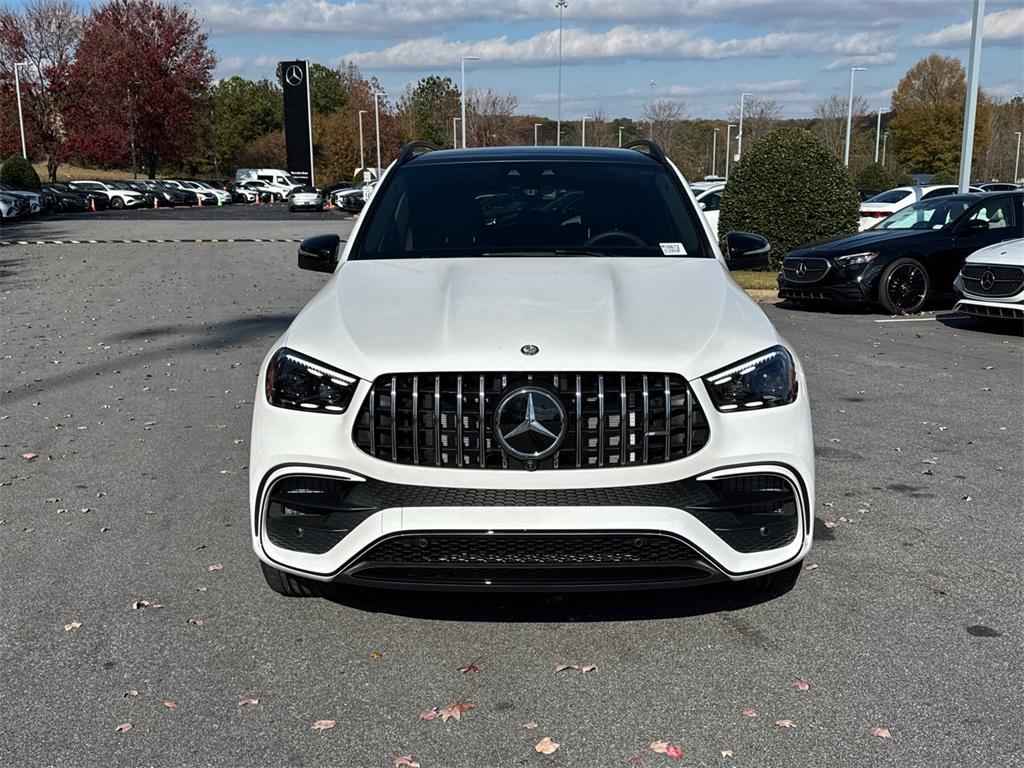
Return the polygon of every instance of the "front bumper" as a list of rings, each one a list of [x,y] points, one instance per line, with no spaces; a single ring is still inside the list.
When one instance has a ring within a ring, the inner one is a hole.
[[[1024,320],[1024,302],[1019,302],[977,299],[970,297],[964,297],[955,304],[954,311],[971,316],[977,317],[1016,321]]]
[[[832,267],[819,281],[799,281],[788,279],[781,271],[778,277],[779,298],[809,301],[826,301],[848,305],[873,303],[875,295],[875,290],[868,270],[849,269],[845,270]]]
[[[314,580],[368,583],[378,586],[499,589],[624,587],[699,583],[725,579],[737,581],[780,570],[804,558],[811,545],[814,502],[813,438],[806,389],[801,371],[799,399],[791,405],[757,411],[724,414],[716,411],[699,379],[689,382],[710,423],[710,441],[692,456],[663,464],[599,469],[521,471],[444,468],[392,464],[363,453],[352,441],[353,422],[370,385],[363,380],[347,413],[340,415],[306,413],[271,407],[260,390],[255,400],[250,461],[250,532],[256,556],[273,567]],[[751,515],[774,511],[751,504],[722,511],[694,489],[753,475],[768,475],[789,491],[791,508],[775,516],[756,519]],[[318,480],[351,490],[327,504],[328,518],[302,518],[303,498],[293,505],[278,492],[290,478],[299,478],[298,487]],[[583,554],[547,561],[533,555],[505,558],[509,538],[534,537],[539,553],[561,546]],[[391,539],[420,546],[428,560],[397,562],[374,560],[377,548]],[[636,538],[676,552],[669,561],[633,557],[628,543]],[[486,558],[435,556],[440,551],[489,551]],[[612,548],[606,556],[588,555],[587,540]]]

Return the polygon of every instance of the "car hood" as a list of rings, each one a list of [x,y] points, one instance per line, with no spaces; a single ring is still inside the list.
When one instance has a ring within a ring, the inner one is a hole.
[[[792,251],[789,256],[793,257],[826,256],[860,252],[887,245],[911,238],[919,238],[933,232],[932,230],[910,229],[894,229],[890,230],[874,228],[859,233],[813,245],[808,247]]]
[[[712,258],[517,258],[364,260],[346,262],[294,321],[283,342],[289,347],[368,380],[385,373],[424,371],[624,371],[677,372],[694,379],[780,342],[765,314],[728,275],[724,265]],[[539,354],[527,357],[520,350],[526,344],[539,346]]]
[[[1024,237],[1008,240],[977,250],[966,259],[967,263],[978,264],[1016,266],[1024,266]]]

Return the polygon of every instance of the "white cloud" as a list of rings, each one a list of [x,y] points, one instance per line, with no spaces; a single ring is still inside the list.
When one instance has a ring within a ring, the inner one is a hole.
[[[771,33],[753,37],[718,40],[708,37],[699,37],[686,28],[658,27],[654,28],[620,25],[605,31],[595,32],[570,27],[565,30],[563,41],[563,61],[568,64],[612,60],[663,60],[670,59],[715,60],[746,57],[770,57],[823,54],[840,54],[864,56],[882,54],[893,41],[890,36],[859,34],[850,36],[822,33]],[[528,66],[547,65],[557,60],[558,46],[558,30],[537,33],[529,38],[511,41],[506,36],[474,41],[451,41],[436,37],[407,40],[379,51],[352,52],[343,57],[365,68],[407,70],[451,67],[462,55],[473,54],[483,59],[477,66]]]
[[[894,52],[888,51],[872,54],[846,56],[833,60],[824,68],[829,71],[840,70],[858,66],[866,67],[880,66],[892,63],[898,58]]]
[[[1023,45],[1024,41],[1024,9],[1011,9],[986,14],[984,18],[984,42]],[[947,47],[969,42],[971,34],[971,21],[951,25],[932,33],[918,36],[915,40],[915,44],[921,47]]]

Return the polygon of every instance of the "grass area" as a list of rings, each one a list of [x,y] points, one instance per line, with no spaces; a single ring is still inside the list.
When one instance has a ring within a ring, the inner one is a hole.
[[[765,290],[776,291],[778,287],[776,271],[760,271],[738,270],[730,273],[734,280],[743,288],[747,290]]]
[[[132,175],[130,169],[125,170],[117,169],[108,170],[88,168],[67,164],[63,164],[58,167],[57,179],[62,182],[80,180],[104,180],[108,179],[117,180],[130,179]],[[35,163],[34,167],[41,180],[45,181],[47,177],[46,163]]]

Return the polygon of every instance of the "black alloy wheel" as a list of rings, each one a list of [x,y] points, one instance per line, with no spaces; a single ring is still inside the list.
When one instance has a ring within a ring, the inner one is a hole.
[[[924,306],[929,296],[930,286],[928,275],[922,264],[914,259],[905,257],[896,260],[886,268],[880,280],[879,293],[879,301],[883,308],[892,314],[912,314],[920,311]]]

